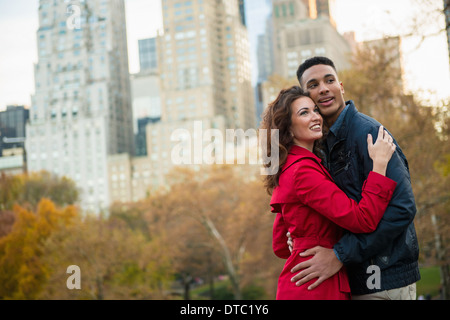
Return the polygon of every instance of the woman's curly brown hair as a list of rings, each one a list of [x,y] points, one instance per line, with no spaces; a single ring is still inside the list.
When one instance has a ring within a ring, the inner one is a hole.
[[[263,152],[269,157],[271,157],[272,143],[278,144],[279,166],[272,172],[264,177],[264,185],[268,193],[271,194],[274,188],[278,186],[279,178],[281,174],[281,170],[287,159],[288,153],[294,142],[290,129],[292,123],[291,120],[292,113],[291,108],[292,103],[299,98],[304,96],[309,97],[308,93],[304,91],[298,86],[293,86],[289,88],[281,90],[276,99],[268,105],[267,109],[264,111],[262,121],[259,129],[265,129],[265,134],[267,134],[267,144],[261,146]],[[278,141],[272,141],[272,131],[277,129],[279,130],[279,137]],[[314,153],[318,156],[321,155],[319,143],[316,141],[314,149]],[[266,163],[263,165],[267,168],[271,168],[271,163]]]

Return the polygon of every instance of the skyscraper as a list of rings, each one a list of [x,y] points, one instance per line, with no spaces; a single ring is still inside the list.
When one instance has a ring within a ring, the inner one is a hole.
[[[330,0],[305,0],[301,1],[287,0],[273,0],[274,16],[273,14],[274,40],[274,55],[275,59],[274,68],[274,73],[287,78],[295,77],[298,66],[306,59],[316,55],[323,55],[331,58],[339,69],[345,69],[349,64],[349,55],[351,48],[346,39],[337,32],[331,12],[332,6]]]
[[[22,106],[15,106],[11,105],[6,107],[8,108],[4,111],[0,111],[0,156],[1,158],[3,149],[14,148],[23,148],[25,143],[23,143],[25,136],[25,127],[26,123],[29,118],[29,110]]]
[[[81,204],[84,209],[96,211],[107,207],[109,203],[107,156],[120,153],[133,153],[132,111],[131,107],[124,0],[83,0],[70,2],[66,1],[39,0],[39,28],[37,32],[38,61],[35,67],[35,94],[32,98],[26,145],[28,159],[29,171],[47,170],[55,174],[73,179],[81,191]]]
[[[203,130],[216,129],[225,134],[226,129],[247,129],[256,127],[254,100],[251,82],[251,70],[249,41],[243,13],[244,2],[238,0],[192,1],[162,0],[164,34],[160,35],[157,42],[159,72],[161,81],[161,121],[147,125],[147,153],[150,160],[151,172],[148,177],[154,187],[164,185],[164,177],[177,163],[173,162],[172,153],[176,144],[183,143],[190,147],[194,140],[201,142]],[[193,165],[200,164],[204,160],[201,147],[199,153],[194,150],[189,155]],[[172,133],[184,129],[183,141],[173,140]],[[218,148],[209,153],[213,157],[223,156]]]
[[[187,1],[163,0],[163,12],[164,34],[160,39],[158,46],[159,54],[158,60],[162,82],[163,100],[162,120],[166,121],[211,118],[217,116],[223,116],[227,128],[241,128],[246,129],[255,126],[251,82],[250,54],[247,30],[243,22],[239,0],[201,1]]]
[[[29,110],[22,106],[17,106],[11,105],[4,111],[0,111],[0,174],[6,173],[7,174],[18,174],[26,172],[26,155],[24,151],[25,131],[25,126],[29,116]]]
[[[158,66],[157,63],[157,57],[156,38],[154,37],[152,38],[142,39],[138,41],[139,52],[140,72],[147,71],[156,71]]]
[[[335,1],[333,0],[303,0],[303,2],[307,5],[309,12],[309,17],[313,19],[315,19],[319,17],[326,17],[335,28],[336,24],[334,18],[334,13]]]

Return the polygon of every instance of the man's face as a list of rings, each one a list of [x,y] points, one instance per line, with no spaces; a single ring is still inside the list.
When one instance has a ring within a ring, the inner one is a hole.
[[[335,71],[331,66],[319,64],[321,65],[316,65],[308,69],[303,73],[300,84],[303,89],[309,92],[310,96],[318,106],[322,115],[330,127],[334,123],[345,106],[345,101],[343,96],[344,92],[344,87],[339,81]]]

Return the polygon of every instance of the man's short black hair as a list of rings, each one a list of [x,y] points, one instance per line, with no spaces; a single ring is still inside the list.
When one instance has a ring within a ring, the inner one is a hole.
[[[299,67],[297,71],[297,78],[301,86],[301,78],[306,70],[316,65],[327,65],[332,67],[336,72],[337,74],[336,68],[332,60],[326,57],[320,56],[316,56],[311,58],[304,61]]]

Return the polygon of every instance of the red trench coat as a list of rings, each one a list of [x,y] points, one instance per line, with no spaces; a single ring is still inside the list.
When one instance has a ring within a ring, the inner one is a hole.
[[[307,287],[318,279],[314,279],[299,287],[289,280],[295,275],[289,271],[296,265],[313,257],[300,257],[299,253],[318,245],[328,248],[333,248],[343,234],[344,228],[354,233],[364,233],[373,232],[376,228],[383,215],[395,189],[396,182],[372,171],[363,185],[362,198],[359,203],[349,198],[343,191],[339,189],[318,157],[306,149],[294,145],[291,149],[279,180],[279,185],[274,189],[271,200],[272,212],[277,213],[273,228],[273,250],[277,256],[287,260],[278,280],[277,299],[292,300],[296,299],[307,300],[341,300],[350,299],[350,289],[346,272],[344,267],[332,277],[326,280],[310,292]],[[294,243],[292,255],[288,248],[286,234],[289,230]]]

